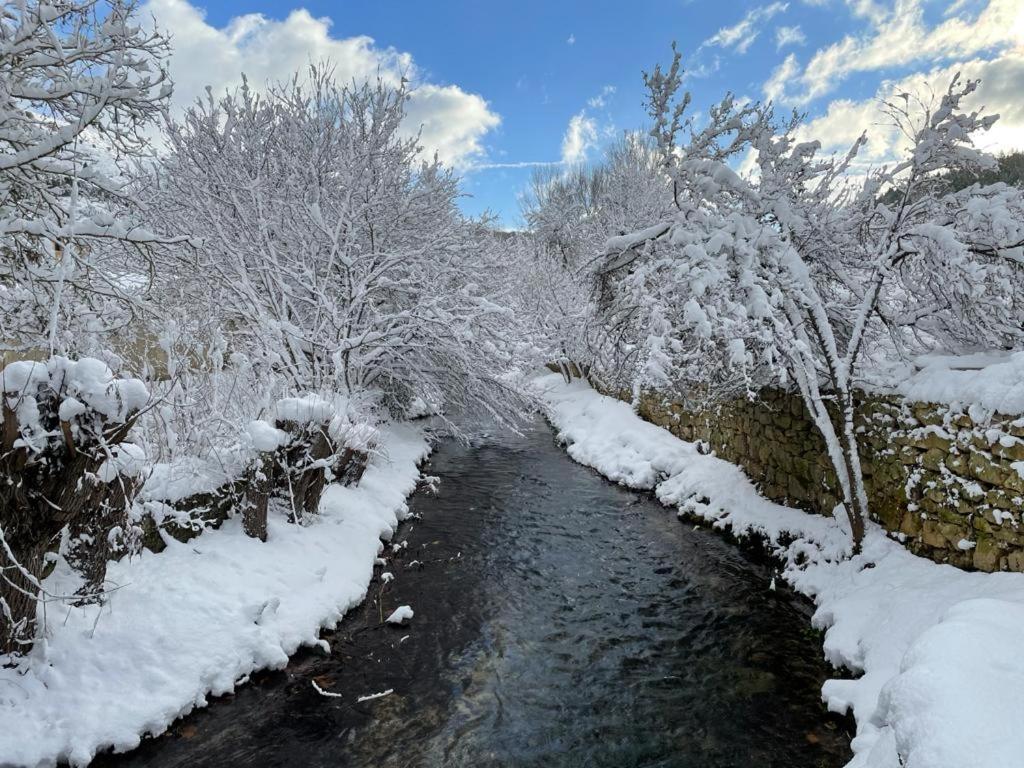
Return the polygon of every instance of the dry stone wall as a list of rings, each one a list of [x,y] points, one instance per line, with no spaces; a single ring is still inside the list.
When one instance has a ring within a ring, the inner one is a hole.
[[[940,404],[906,402],[899,397],[860,394],[856,423],[866,484],[873,517],[914,552],[939,562],[986,571],[1024,571],[1024,526],[1020,523],[1024,504],[1024,417],[959,411]],[[637,409],[640,416],[687,441],[704,441],[720,457],[742,466],[766,497],[813,512],[830,512],[837,503],[837,484],[822,439],[813,426],[798,395],[770,389],[754,401],[738,400],[702,409],[689,409],[654,392],[641,397]]]

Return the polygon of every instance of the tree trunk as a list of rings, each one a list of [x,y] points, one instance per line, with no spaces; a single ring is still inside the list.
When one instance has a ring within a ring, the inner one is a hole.
[[[105,499],[98,501],[92,513],[81,516],[70,523],[70,532],[74,542],[72,550],[67,554],[67,561],[86,581],[76,593],[80,598],[75,604],[88,604],[101,602],[107,566],[115,549],[111,540],[111,532],[117,527],[123,532],[127,529],[129,500],[133,497],[136,484],[133,479],[119,478],[105,487],[109,490]]]
[[[272,484],[274,458],[270,456],[257,466],[249,483],[246,487],[242,501],[243,523],[243,529],[246,535],[264,542],[267,540],[267,517],[270,492]]]
[[[4,549],[0,547],[0,619],[0,656],[12,653],[26,652],[30,647],[35,634],[37,609],[39,594],[36,584],[42,576],[46,545],[20,551],[14,550],[16,562],[12,562]]]
[[[69,563],[81,572],[86,582],[78,594],[82,601],[90,602],[100,599],[110,552],[109,532],[116,525],[125,526],[128,503],[134,491],[135,480],[120,476],[110,483],[102,483],[96,474],[112,447],[124,441],[133,421],[102,426],[102,434],[82,443],[72,442],[70,426],[57,420],[57,398],[42,399],[39,404],[46,428],[65,438],[50,442],[40,454],[32,453],[24,446],[14,447],[19,435],[16,418],[4,401],[2,405],[4,429],[0,439],[0,527],[6,547],[0,545],[0,598],[6,603],[7,611],[0,602],[0,652],[25,652],[37,635],[36,608],[40,597],[37,584],[45,575],[45,553],[55,550],[65,526],[77,544],[68,555]]]
[[[842,438],[841,442],[844,466],[847,478],[850,498],[846,500],[847,509],[853,542],[853,555],[861,553],[869,512],[854,424],[855,406],[852,392],[845,392],[841,398]]]

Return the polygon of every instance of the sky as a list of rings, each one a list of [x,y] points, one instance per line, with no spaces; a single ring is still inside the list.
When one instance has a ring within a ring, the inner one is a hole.
[[[502,3],[464,0],[354,2],[317,0],[196,0],[149,0],[143,11],[172,36],[175,51],[170,64],[178,110],[212,86],[217,93],[238,84],[243,71],[255,85],[282,78],[311,61],[331,60],[342,79],[409,78],[414,88],[406,120],[409,131],[420,130],[426,151],[435,151],[461,175],[466,195],[462,208],[472,216],[488,211],[506,228],[521,227],[520,199],[536,166],[599,161],[603,147],[623,133],[645,127],[642,71],[671,61],[671,43],[676,42],[687,70],[683,86],[693,94],[692,112],[698,117],[728,92],[753,101],[772,101],[783,114],[795,109],[806,117],[802,134],[820,140],[827,151],[843,151],[864,129],[870,132],[864,163],[882,163],[898,154],[900,137],[881,123],[879,99],[905,91],[925,96],[944,89],[955,72],[983,80],[970,105],[1002,116],[983,141],[993,151],[1024,149],[1024,0],[797,0],[770,2],[716,0],[520,0]]]

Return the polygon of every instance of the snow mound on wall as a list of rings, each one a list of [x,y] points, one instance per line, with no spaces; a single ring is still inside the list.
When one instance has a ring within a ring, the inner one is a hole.
[[[889,386],[880,386],[879,389],[892,389],[912,401],[942,403],[978,416],[978,422],[995,412],[1011,416],[1024,415],[1024,351],[1009,353],[988,353],[959,356],[928,355],[918,358],[912,371],[896,376]]]
[[[282,668],[299,646],[316,644],[320,628],[332,626],[365,596],[382,538],[388,539],[407,511],[406,498],[416,488],[419,462],[429,451],[422,430],[395,424],[381,430],[381,452],[374,454],[358,486],[329,485],[321,501],[320,514],[306,525],[289,524],[283,516],[270,516],[267,543],[245,536],[238,517],[186,544],[169,539],[167,550],[109,563],[107,581],[119,585],[103,606],[51,609],[45,637],[16,668],[0,669],[0,765],[34,765],[66,760],[79,765],[89,762],[99,749],[128,750],[138,745],[143,734],[162,732],[177,718],[206,703],[208,695],[228,694],[249,674],[261,668]],[[45,585],[58,593],[65,575],[60,567]]]
[[[784,564],[784,577],[793,587],[815,600],[814,626],[825,630],[824,654],[831,663],[858,672],[859,678],[826,680],[821,694],[831,710],[852,712],[858,725],[849,768],[1005,768],[1024,765],[1024,705],[1020,696],[1024,678],[1024,573],[971,573],[914,556],[874,525],[869,528],[861,556],[846,558],[848,534],[835,518],[813,515],[766,501],[738,467],[706,454],[637,416],[627,404],[599,394],[580,381],[567,386],[558,374],[535,379],[549,417],[572,458],[627,486],[654,490],[660,500],[740,535],[757,534],[771,543]]]

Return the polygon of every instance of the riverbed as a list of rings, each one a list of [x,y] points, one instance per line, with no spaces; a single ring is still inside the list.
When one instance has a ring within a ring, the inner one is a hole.
[[[648,496],[617,487],[568,458],[539,418],[521,433],[477,434],[469,444],[443,439],[424,472],[441,478],[437,494],[419,493],[410,500],[411,519],[398,530],[364,604],[326,637],[331,649],[303,651],[283,671],[262,673],[232,696],[220,698],[130,754],[101,757],[98,764],[128,766],[633,766],[822,768],[843,765],[850,757],[845,721],[826,714],[819,688],[831,671],[821,657],[820,639],[809,629],[810,604],[774,579],[772,563],[674,515]],[[381,622],[394,608],[407,603],[416,614],[407,628]]]

